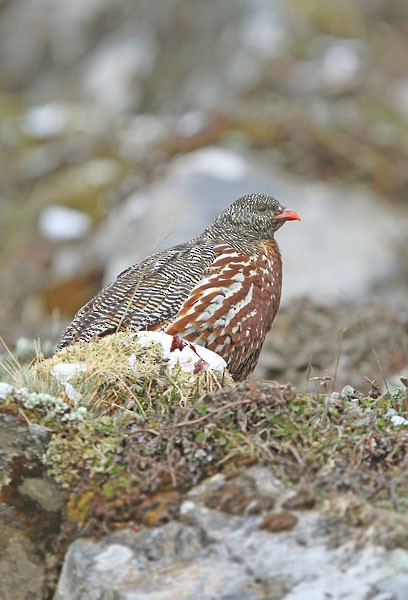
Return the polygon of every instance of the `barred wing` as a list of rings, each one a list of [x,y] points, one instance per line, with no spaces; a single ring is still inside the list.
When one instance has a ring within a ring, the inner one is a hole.
[[[214,259],[214,240],[193,240],[150,256],[140,263],[130,267],[124,271],[78,311],[70,325],[66,329],[58,345],[58,351],[75,341],[90,341],[94,336],[101,337],[129,327],[133,330],[145,329],[167,322],[175,316],[192,289],[204,275]]]

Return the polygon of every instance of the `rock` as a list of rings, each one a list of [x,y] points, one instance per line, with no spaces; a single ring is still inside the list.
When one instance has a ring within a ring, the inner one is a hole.
[[[278,170],[265,169],[263,165],[234,150],[214,146],[192,152],[175,160],[170,164],[164,177],[130,196],[102,225],[91,241],[90,262],[100,260],[104,263],[106,281],[110,281],[122,270],[139,261],[152,252],[184,241],[198,234],[225,208],[239,196],[256,191],[271,194],[301,215],[303,221],[299,226],[283,228],[277,235],[285,265],[282,298],[283,305],[294,298],[305,296],[319,303],[344,301],[344,297],[353,300],[364,297],[376,281],[397,273],[395,258],[396,248],[403,242],[408,224],[407,216],[395,213],[392,208],[368,191],[357,190],[333,183],[327,184],[286,175]],[[366,227],[367,215],[370,215],[370,226]],[[394,227],[397,218],[401,226]],[[307,258],[307,264],[303,258],[303,249]]]
[[[175,600],[202,600],[236,598],[244,600],[257,600],[263,598],[278,598],[284,600],[302,600],[306,598],[339,600],[343,598],[358,600],[384,597],[377,594],[387,591],[400,600],[405,597],[408,562],[408,551],[400,550],[389,551],[370,543],[359,545],[355,540],[351,529],[345,526],[341,529],[328,527],[324,518],[315,511],[277,512],[275,521],[280,520],[282,515],[291,515],[290,525],[286,516],[285,527],[273,529],[273,533],[261,529],[266,526],[263,517],[257,515],[237,516],[215,508],[211,510],[205,507],[204,500],[214,485],[213,480],[208,480],[188,494],[181,511],[181,522],[171,522],[158,529],[124,530],[97,541],[81,539],[74,542],[68,550],[54,600],[107,599],[126,600]],[[263,469],[263,480],[274,480],[269,470]],[[239,484],[244,487],[249,478],[250,470]]]
[[[0,463],[2,474],[0,487],[0,596],[6,600],[17,600],[29,598],[33,600],[43,600],[46,581],[45,554],[51,550],[51,542],[59,530],[61,506],[57,489],[45,474],[41,460],[49,436],[45,429],[35,425],[31,426],[21,418],[3,411],[0,415]]]

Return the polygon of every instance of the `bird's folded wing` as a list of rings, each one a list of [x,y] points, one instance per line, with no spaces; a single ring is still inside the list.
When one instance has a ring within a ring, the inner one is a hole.
[[[64,333],[59,344],[58,350],[78,340],[89,341],[95,336],[103,336],[125,328],[144,329],[165,323],[175,316],[191,290],[204,275],[214,259],[214,241],[203,242],[202,238],[198,246],[194,240],[150,256],[140,263],[126,269],[112,282],[100,291],[97,295],[78,311],[73,320]]]

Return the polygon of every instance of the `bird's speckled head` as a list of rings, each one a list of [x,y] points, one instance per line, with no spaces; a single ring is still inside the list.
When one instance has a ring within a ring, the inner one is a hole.
[[[242,197],[234,202],[218,216],[214,223],[207,228],[206,232],[210,237],[233,242],[243,242],[238,245],[245,245],[245,243],[273,240],[275,232],[288,220],[300,220],[299,216],[294,211],[287,209],[277,200],[270,196],[262,194],[252,194]]]

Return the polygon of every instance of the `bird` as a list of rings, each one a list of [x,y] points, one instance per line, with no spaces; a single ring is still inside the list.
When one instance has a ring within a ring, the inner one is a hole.
[[[76,342],[86,342],[120,331],[162,331],[208,348],[223,357],[235,382],[245,380],[255,369],[264,340],[272,325],[280,304],[282,281],[282,261],[275,234],[286,221],[300,220],[298,213],[284,207],[275,197],[254,192],[237,199],[227,208],[197,237],[168,249],[151,254],[141,262],[127,268],[79,310],[63,334],[56,352]]]

